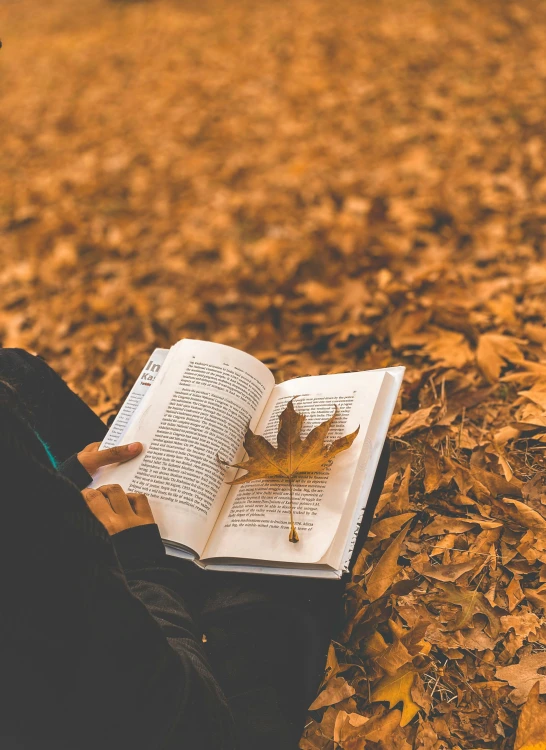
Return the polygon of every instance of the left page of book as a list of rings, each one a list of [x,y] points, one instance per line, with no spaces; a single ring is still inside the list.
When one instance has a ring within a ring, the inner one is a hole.
[[[128,492],[143,492],[148,496],[163,539],[187,547],[199,555],[203,549],[229,489],[224,480],[234,476],[237,470],[227,470],[217,461],[217,455],[230,463],[238,462],[244,454],[242,444],[247,426],[255,427],[274,386],[274,377],[267,367],[250,355],[228,346],[195,340],[184,339],[171,348],[145,399],[136,412],[123,436],[123,443],[137,440],[145,444],[143,453],[128,463],[104,468],[95,479],[92,486],[109,483],[119,483]]]

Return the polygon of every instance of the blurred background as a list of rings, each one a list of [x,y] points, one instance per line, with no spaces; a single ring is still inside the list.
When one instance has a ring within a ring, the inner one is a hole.
[[[487,327],[494,319],[487,302],[544,285],[545,195],[544,150],[546,6],[539,2],[471,2],[274,0],[113,2],[108,0],[4,0],[0,6],[0,162],[1,343],[42,351],[101,412],[107,409],[136,375],[150,348],[169,345],[182,337],[207,338],[245,349],[268,361],[282,376],[386,365],[401,357],[390,349],[404,310],[458,307]],[[474,285],[484,279],[496,281],[489,290]],[[541,318],[542,304],[531,313]]]
[[[243,348],[269,364],[278,378],[404,364],[409,368],[397,416],[392,473],[413,462],[412,494],[422,491],[421,442],[424,435],[439,452],[455,450],[461,463],[478,463],[510,480],[530,481],[543,471],[546,434],[546,148],[546,5],[538,0],[497,2],[462,0],[268,0],[152,0],[143,3],[102,0],[1,0],[0,17],[0,343],[40,352],[105,419],[115,411],[152,349],[190,336]],[[519,709],[491,709],[486,729],[477,719],[458,720],[460,746],[509,747]],[[402,729],[389,747],[410,748],[416,729]],[[315,735],[305,747],[328,747]],[[446,419],[445,401],[457,404]],[[445,730],[431,722],[438,739]]]

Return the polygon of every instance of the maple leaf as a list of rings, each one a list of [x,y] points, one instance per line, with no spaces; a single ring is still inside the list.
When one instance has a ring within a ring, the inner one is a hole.
[[[222,464],[235,468],[246,469],[246,474],[228,483],[232,485],[241,484],[260,479],[278,476],[287,477],[290,489],[290,528],[289,541],[296,543],[299,539],[293,520],[293,504],[292,479],[297,474],[321,471],[338,454],[351,446],[359,431],[359,426],[354,432],[336,439],[329,446],[324,443],[331,425],[338,413],[337,405],[332,416],[311,430],[305,439],[301,439],[300,434],[306,416],[295,411],[292,398],[280,415],[276,448],[262,436],[256,434],[248,427],[244,441],[244,447],[248,455],[248,459],[236,464],[231,465],[220,459]]]
[[[429,595],[431,600],[450,603],[461,607],[461,611],[457,619],[446,629],[450,631],[471,626],[474,615],[479,613],[485,615],[489,622],[489,628],[493,637],[497,637],[501,629],[501,622],[499,617],[481,592],[477,591],[471,591],[459,588],[452,583],[438,583],[437,587],[441,592],[434,592]]]
[[[412,688],[417,672],[409,665],[400,668],[394,675],[385,677],[380,680],[372,691],[371,698],[371,702],[384,701],[388,701],[390,709],[402,701],[403,707],[400,723],[402,727],[409,723],[421,708],[413,699],[411,695]]]
[[[498,379],[505,361],[512,362],[518,362],[524,359],[519,347],[524,341],[512,337],[501,335],[488,333],[480,336],[476,355],[477,359],[477,363],[484,375],[490,383],[495,383]]]

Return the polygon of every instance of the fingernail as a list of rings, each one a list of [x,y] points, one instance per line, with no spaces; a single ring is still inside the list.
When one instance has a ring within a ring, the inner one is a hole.
[[[141,448],[141,444],[139,442],[135,442],[128,445],[128,451],[131,453],[135,453],[135,454],[139,452]]]

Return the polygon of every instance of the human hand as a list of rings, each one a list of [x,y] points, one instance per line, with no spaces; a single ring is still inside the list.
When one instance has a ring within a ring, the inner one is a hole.
[[[142,443],[136,442],[128,445],[118,446],[103,450],[99,450],[100,443],[96,442],[87,446],[81,451],[77,455],[78,460],[91,476],[101,467],[116,463],[123,463],[128,461],[140,454],[143,448]]]
[[[82,494],[88,506],[97,519],[102,523],[110,536],[129,528],[156,523],[155,522],[147,496],[141,493],[126,493],[118,484],[102,485],[97,489],[84,489]]]

